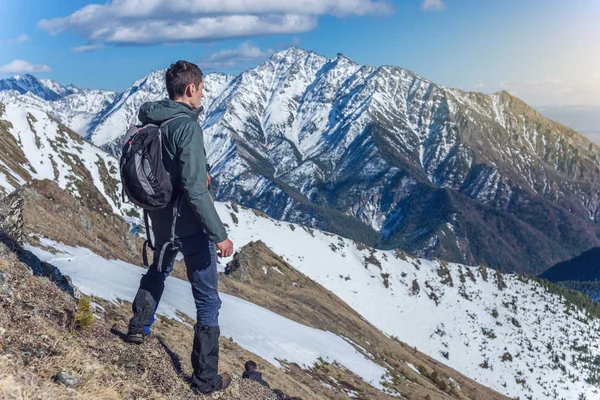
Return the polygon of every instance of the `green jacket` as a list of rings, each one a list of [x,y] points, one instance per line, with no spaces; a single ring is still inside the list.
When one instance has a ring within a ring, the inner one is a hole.
[[[167,99],[156,102],[148,102],[141,106],[138,117],[143,124],[151,123],[159,125],[163,122],[178,115],[186,115],[190,118],[179,118],[169,123],[162,128],[163,149],[163,161],[166,169],[171,174],[173,185],[184,193],[176,228],[176,237],[187,237],[201,230],[205,231],[211,241],[217,243],[227,239],[227,234],[214,206],[213,199],[209,192],[207,184],[206,157],[204,152],[203,133],[197,120],[201,109],[193,109],[186,104]],[[172,220],[172,207],[149,213],[158,243],[169,239]]]

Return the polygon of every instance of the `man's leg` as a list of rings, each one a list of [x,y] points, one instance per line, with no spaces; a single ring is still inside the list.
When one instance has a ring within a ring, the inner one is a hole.
[[[192,376],[192,384],[199,391],[203,393],[210,393],[221,388],[222,378],[218,375],[219,341],[220,330],[218,324],[218,318],[221,301],[218,294],[218,277],[215,244],[209,240],[205,233],[201,232],[183,240],[183,252],[187,269],[187,277],[191,284],[197,312],[197,322],[194,328],[195,334],[191,359],[194,372]]]
[[[178,252],[167,250],[164,255],[162,271],[158,271],[157,264],[159,257],[159,249],[154,254],[153,262],[150,266],[146,274],[142,277],[138,291],[133,302],[132,309],[134,314],[129,324],[128,335],[148,335],[150,332],[150,327],[154,321],[154,315],[164,290],[164,282],[172,270],[175,259]],[[161,248],[157,245],[157,249]]]

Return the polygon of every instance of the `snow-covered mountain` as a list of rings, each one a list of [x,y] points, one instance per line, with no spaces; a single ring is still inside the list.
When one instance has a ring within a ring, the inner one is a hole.
[[[218,200],[234,200],[261,210],[274,217],[330,230],[383,248],[399,247],[419,255],[434,256],[467,264],[483,263],[505,270],[538,273],[561,260],[570,258],[600,243],[600,183],[596,178],[600,170],[600,149],[575,132],[544,117],[518,99],[503,91],[490,96],[441,87],[407,70],[391,66],[361,66],[340,54],[333,59],[292,47],[236,77],[208,76],[204,119],[205,141],[214,169]],[[134,119],[137,108],[144,102],[165,97],[161,70],[135,83],[95,124],[90,139],[100,146],[115,141]]]
[[[10,78],[0,80],[0,92],[5,91],[14,91],[20,94],[30,94],[38,97],[43,100],[50,101],[57,100],[64,96],[78,92],[78,89],[70,85],[66,87],[53,80],[47,79],[39,79],[29,74],[17,75]]]
[[[89,124],[97,115],[114,102],[118,94],[112,91],[100,90],[80,89],[72,85],[64,86],[50,79],[39,79],[31,75],[14,76],[8,79],[0,80],[0,103],[23,106],[40,110],[46,112],[72,130],[83,136],[87,132]]]
[[[265,62],[235,77],[219,74],[207,75],[203,121],[206,147],[212,164],[217,200],[233,200],[264,211],[270,216],[335,232],[381,248],[400,248],[419,256],[433,256],[468,264],[482,263],[507,271],[518,271],[538,274],[556,263],[600,245],[600,181],[600,149],[574,131],[544,117],[506,91],[490,95],[463,92],[438,85],[400,67],[359,65],[341,54],[331,59],[295,47],[275,54]],[[137,110],[142,103],[166,97],[162,69],[137,81],[91,120],[85,136],[98,146],[117,154],[120,137],[129,125],[136,123]]]
[[[157,70],[137,81],[117,97],[115,101],[96,116],[89,126],[86,137],[94,143],[118,155],[120,145],[120,139],[128,127],[139,122],[137,116],[139,108],[144,102],[158,100],[168,97],[165,84],[165,70]],[[207,75],[205,80],[204,97],[201,104],[206,109],[231,81],[233,77],[229,75],[215,73]]]
[[[23,106],[11,106],[0,103],[0,186],[0,192],[5,194],[34,179],[40,180],[47,179],[56,181],[62,189],[66,189],[93,209],[99,209],[106,213],[114,213],[125,215],[137,213],[131,205],[122,203],[121,196],[121,187],[117,159],[111,155],[94,146],[38,108],[30,108]]]
[[[484,267],[472,267],[435,260],[413,258],[400,251],[380,251],[332,234],[267,218],[252,210],[232,207],[226,203],[217,203],[219,214],[230,228],[230,236],[238,248],[258,238],[299,271],[334,293],[376,327],[483,384],[509,396],[524,399],[580,399],[583,392],[588,400],[600,396],[598,361],[600,357],[600,321],[534,281],[517,275],[499,273]]]
[[[536,399],[579,399],[582,393],[589,399],[598,396],[598,359],[600,355],[600,321],[537,282],[515,275],[501,274],[483,267],[471,267],[441,261],[413,258],[398,250],[377,250],[350,239],[302,226],[266,218],[258,211],[219,202],[217,208],[237,248],[259,239],[296,270],[331,291],[377,328],[488,387],[512,397]],[[120,203],[120,186],[115,158],[98,149],[41,111],[20,106],[1,106],[0,114],[0,187],[7,192],[32,179],[53,179],[88,207],[103,213],[133,214],[134,210]],[[86,252],[88,258],[74,264],[83,268],[80,272],[89,292],[101,295],[113,276],[111,268],[106,267],[106,277],[90,269],[88,265],[105,265]],[[55,247],[69,259],[86,251],[44,242]],[[41,250],[37,254],[55,261],[61,258]],[[278,355],[271,349],[263,349],[263,355],[269,359]],[[171,307],[167,314],[172,316],[179,303],[165,303]],[[365,379],[377,387],[376,373]],[[266,273],[282,273],[265,264]],[[319,348],[316,354],[326,354],[327,349]],[[415,366],[406,364],[408,369],[419,371]],[[357,341],[355,348],[368,346]],[[114,265],[126,269],[133,266]],[[68,270],[74,276],[78,270]]]
[[[384,332],[482,384],[510,397],[535,400],[554,399],[576,400],[596,398],[600,393],[597,361],[600,356],[600,320],[534,281],[517,275],[503,274],[481,267],[472,267],[435,260],[413,258],[399,251],[379,251],[333,234],[267,218],[259,212],[229,203],[216,202],[217,210],[228,227],[229,234],[238,249],[259,239],[296,270],[324,287],[344,301],[370,323]],[[283,358],[308,367],[320,356],[328,360],[335,360],[377,387],[385,370],[363,358],[337,336],[309,329],[232,296],[223,295],[222,330],[243,347],[251,349],[277,366]],[[140,269],[120,261],[105,260],[85,249],[71,247],[41,238],[44,249],[28,247],[43,260],[50,262],[72,277],[74,282],[85,293],[112,300],[133,298],[140,273]],[[190,295],[183,297],[187,284],[170,277],[159,313],[175,318],[179,311],[194,317],[195,311]],[[267,264],[261,267],[265,274],[286,274],[277,267]],[[357,348],[371,347],[369,342],[351,342]],[[424,373],[414,364],[405,364],[419,375]]]

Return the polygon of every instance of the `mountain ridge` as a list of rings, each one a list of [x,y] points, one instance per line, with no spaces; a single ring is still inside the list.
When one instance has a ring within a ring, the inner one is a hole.
[[[600,149],[577,133],[546,118],[506,91],[488,95],[443,87],[401,67],[360,65],[341,54],[332,59],[294,47],[276,53],[259,65],[236,76],[208,74],[201,121],[205,134],[205,143],[213,169],[216,199],[238,201],[275,217],[339,233],[381,248],[400,247],[419,256],[434,256],[469,264],[484,263],[503,270],[537,274],[555,263],[600,244],[600,186],[594,178],[600,171]],[[118,155],[121,136],[127,126],[136,123],[137,109],[144,102],[166,97],[162,70],[158,70],[137,81],[94,117],[85,136],[106,150]],[[436,209],[435,219],[428,221],[421,208]],[[500,232],[504,244],[493,240]],[[564,221],[564,230],[553,222]]]

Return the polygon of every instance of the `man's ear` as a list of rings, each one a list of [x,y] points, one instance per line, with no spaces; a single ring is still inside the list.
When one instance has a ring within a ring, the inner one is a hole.
[[[187,97],[192,97],[194,93],[195,87],[195,85],[193,84],[191,84],[186,87],[186,91],[185,92]]]

